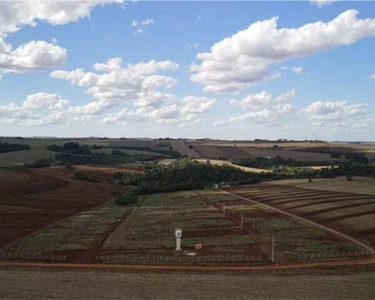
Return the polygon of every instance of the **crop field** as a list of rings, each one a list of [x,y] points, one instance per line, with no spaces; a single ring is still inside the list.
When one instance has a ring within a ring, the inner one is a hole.
[[[329,179],[317,178],[312,180],[312,182],[308,182],[308,180],[304,179],[278,180],[269,182],[270,184],[283,185],[319,190],[324,190],[360,194],[375,195],[375,178],[359,177],[353,177],[352,181],[348,181],[345,176]]]
[[[240,225],[241,215],[243,218],[244,230],[252,234],[255,241],[266,251],[270,252],[270,242],[274,237],[277,251],[277,257],[280,262],[288,262],[290,258],[294,258],[300,254],[310,254],[339,251],[351,251],[360,250],[355,245],[342,240],[331,234],[304,222],[288,217],[277,212],[265,209],[257,205],[242,200],[232,195],[225,194],[205,193],[206,202],[222,211],[225,210],[225,215],[236,223]]]
[[[265,184],[256,184],[258,185],[244,186],[230,189],[230,192],[268,205],[302,217],[320,224],[347,234],[368,244],[375,245],[375,226],[373,221],[375,216],[375,195],[365,194],[367,189],[362,187],[363,194],[316,189],[297,187],[287,185]],[[335,180],[333,180],[331,185],[338,189],[339,184],[335,185]],[[354,190],[354,185],[350,188]],[[370,193],[373,190],[369,188]],[[346,188],[342,187],[343,191]]]
[[[8,252],[13,252],[19,254],[23,254],[38,253],[42,254],[55,253],[61,253],[65,251],[82,250],[86,250],[94,248],[100,248],[102,243],[108,235],[108,231],[118,223],[129,210],[128,208],[112,204],[108,206],[95,210],[84,212],[52,227],[22,242],[9,250]]]
[[[158,194],[150,195],[143,197],[141,206],[133,211],[128,217],[110,236],[102,248],[104,250],[131,250],[137,249],[141,251],[163,250],[165,254],[171,254],[175,247],[175,241],[174,232],[175,228],[179,227],[183,229],[182,248],[193,250],[196,243],[201,243],[204,247],[198,254],[217,253],[243,253],[254,254],[260,251],[253,239],[215,209],[207,206],[201,200],[195,193],[189,192],[176,192],[178,193]]]
[[[373,299],[375,275],[373,272],[340,275],[340,274],[327,275],[318,273],[313,275],[290,274],[286,275],[282,273],[271,274],[229,274],[216,272],[211,274],[201,274],[182,272],[115,272],[92,270],[64,270],[10,269],[1,269],[0,274],[0,290],[4,299],[122,299],[202,299],[323,299]],[[176,288],[176,282],[182,284],[181,288]]]
[[[66,218],[79,212],[91,209],[107,202],[113,197],[113,192],[121,188],[117,186],[103,183],[94,183],[77,180],[68,177],[66,172],[70,171],[63,168],[46,168],[42,169],[34,169],[28,172],[21,170],[0,170],[0,248],[13,241],[55,222]]]

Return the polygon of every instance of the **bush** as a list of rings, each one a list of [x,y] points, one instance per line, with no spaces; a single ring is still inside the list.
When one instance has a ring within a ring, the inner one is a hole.
[[[68,162],[65,164],[65,168],[69,170],[73,168],[73,167],[72,163]]]
[[[115,202],[118,205],[124,205],[122,206],[132,205],[136,203],[139,195],[136,189],[137,188],[130,188],[122,194],[116,197]]]
[[[43,159],[39,160],[31,164],[25,164],[25,167],[30,168],[39,168],[50,167],[52,161],[48,159]]]
[[[94,177],[90,177],[86,175],[83,171],[76,171],[74,174],[74,178],[80,180],[82,180],[92,182],[100,182],[98,178]]]

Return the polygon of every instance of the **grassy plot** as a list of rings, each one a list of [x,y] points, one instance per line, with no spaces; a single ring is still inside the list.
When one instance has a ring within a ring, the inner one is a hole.
[[[254,244],[254,241],[248,236],[240,232],[236,232],[236,227],[232,222],[225,218],[214,209],[206,206],[202,202],[193,192],[175,192],[177,193],[155,194],[145,196],[141,199],[142,203],[141,207],[133,211],[131,215],[115,230],[107,240],[102,249],[107,250],[136,249],[173,249],[175,245],[174,229],[180,226],[183,230],[182,247],[193,247],[195,243],[201,243],[205,246],[236,246],[240,245],[244,246]],[[221,236],[220,230],[224,230]],[[233,232],[233,234],[228,234],[228,232]],[[215,234],[211,233],[215,230]]]
[[[246,227],[253,227],[259,235],[256,239],[257,243],[270,242],[274,236],[278,248],[285,256],[293,256],[304,253],[318,253],[340,251],[360,250],[357,246],[349,242],[343,242],[333,237],[326,232],[304,222],[287,217],[250,203],[244,203],[239,199],[237,199],[238,205],[232,195],[218,194],[206,194],[212,202],[222,208],[225,204],[228,218],[230,214],[238,219],[242,214],[244,217],[244,223]]]
[[[73,217],[68,220],[38,234],[32,237],[12,248],[9,252],[22,253],[47,253],[59,251],[74,250],[83,250],[95,247],[100,247],[101,242],[108,232],[109,226],[113,226],[117,222],[119,218],[125,214],[128,208],[114,205],[112,205],[99,209],[86,212]]]
[[[297,255],[301,253],[319,253],[340,251],[361,250],[355,245],[349,242],[337,242],[330,239],[325,231],[316,228],[303,222],[298,221],[287,218],[275,218],[271,219],[267,218],[255,218],[255,222],[256,230],[260,232],[263,238],[270,241],[274,236],[276,244],[285,255],[290,256]]]

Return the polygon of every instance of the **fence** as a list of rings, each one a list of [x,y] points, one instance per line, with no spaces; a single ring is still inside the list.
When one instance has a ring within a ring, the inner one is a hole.
[[[131,255],[121,255],[103,256],[103,255],[97,258],[103,262],[122,263],[158,262],[171,263],[187,263],[189,262],[194,263],[217,262],[259,262],[264,261],[264,257],[260,256],[234,255],[223,255],[201,256],[165,256]]]
[[[324,259],[339,258],[356,257],[369,256],[373,254],[373,252],[366,250],[357,251],[359,250],[355,251],[334,251],[330,252],[312,253],[302,253],[294,256],[294,258],[298,259],[299,260],[319,260]]]
[[[57,261],[65,261],[66,259],[66,255],[50,255],[34,253],[33,254],[5,253],[1,253],[0,255],[0,259],[8,259],[27,260],[41,260],[46,261],[44,260]]]

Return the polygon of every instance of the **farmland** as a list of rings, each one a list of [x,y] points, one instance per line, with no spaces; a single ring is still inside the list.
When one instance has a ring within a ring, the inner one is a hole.
[[[97,183],[85,182],[73,179],[69,176],[73,171],[58,167],[53,168],[35,169],[31,171],[17,170],[0,170],[0,191],[2,196],[0,200],[0,218],[1,222],[0,237],[0,245],[1,247],[30,233],[57,221],[64,219],[79,212],[88,210],[105,203],[113,197],[113,192],[121,187],[102,183]]]
[[[373,273],[348,274],[344,276],[339,274],[318,274],[308,275],[279,273],[270,275],[266,273],[246,274],[227,274],[223,273],[207,274],[172,273],[118,272],[99,272],[95,270],[48,270],[2,269],[0,273],[0,288],[3,298],[10,299],[113,299],[155,299],[155,295],[161,299],[305,299],[316,298],[316,294],[323,299],[369,299],[373,298],[374,289],[373,284],[375,277]],[[180,288],[176,288],[175,282],[184,284]]]
[[[363,242],[371,245],[375,244],[374,226],[372,221],[375,213],[375,202],[374,195],[366,195],[366,189],[362,188],[363,193],[359,194],[355,193],[344,192],[323,190],[316,190],[309,188],[296,187],[285,185],[257,184],[259,185],[246,186],[230,189],[231,192],[249,199],[257,201],[318,223],[348,234],[353,237],[357,238]],[[335,180],[331,183],[334,187]],[[351,191],[355,188],[352,186]]]
[[[107,237],[112,228],[116,227],[119,219],[123,218],[128,213],[129,208],[118,206],[112,204],[96,210],[92,210],[81,213],[46,230],[22,242],[9,250],[8,252],[21,254],[36,253],[42,254],[49,253],[69,253],[69,251],[96,249],[100,248],[102,244]]]
[[[141,199],[141,206],[133,211],[131,215],[114,231],[103,246],[102,250],[129,250],[133,249],[144,250],[159,250],[159,253],[168,254],[172,254],[175,246],[174,229],[178,227],[183,228],[183,235],[182,246],[186,249],[194,250],[194,244],[199,243],[203,244],[203,249],[199,254],[210,253],[243,253],[247,252],[253,254],[260,252],[252,238],[244,233],[234,224],[229,220],[225,218],[215,209],[204,205],[196,194],[189,192],[176,192],[178,193],[158,194],[154,194]]]

